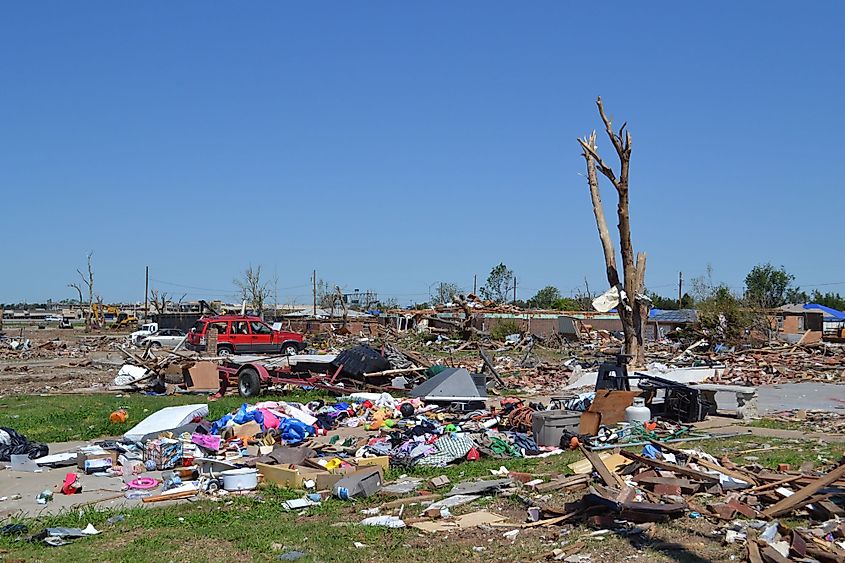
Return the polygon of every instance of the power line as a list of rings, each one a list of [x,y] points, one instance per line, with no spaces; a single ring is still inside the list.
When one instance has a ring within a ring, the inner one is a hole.
[[[228,293],[232,292],[233,288],[226,289],[212,288],[193,286],[152,278],[151,277],[151,281],[161,284],[188,289],[192,289],[211,292],[215,292]]]
[[[151,278],[151,280],[157,283],[181,288],[198,290],[210,292],[229,293],[237,290],[233,286],[227,289],[211,288],[187,285],[158,279]],[[297,289],[309,286],[311,284],[300,284],[300,285],[278,288],[280,290],[284,290]]]

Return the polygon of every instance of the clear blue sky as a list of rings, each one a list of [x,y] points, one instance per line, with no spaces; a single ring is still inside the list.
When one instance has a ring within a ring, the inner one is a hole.
[[[3,261],[0,302],[73,297],[66,285],[93,249],[97,290],[106,301],[142,299],[144,265],[162,290],[209,298],[232,290],[232,279],[251,262],[277,274],[280,299],[308,302],[310,272],[348,288],[374,289],[405,302],[425,299],[431,283],[444,279],[468,287],[502,260],[518,274],[521,299],[549,283],[568,293],[588,276],[592,289],[604,289],[603,263],[576,138],[600,125],[593,100],[600,93],[617,124],[627,119],[634,137],[631,186],[634,245],[648,253],[647,286],[671,295],[680,270],[690,279],[712,264],[716,279],[738,287],[753,264],[770,261],[796,274],[800,286],[845,291],[845,266],[841,260],[843,192],[843,4],[839,2],[593,2],[359,2],[305,3],[115,2],[5,2],[0,10],[0,187],[2,191]],[[614,195],[605,183],[604,198],[612,217]],[[610,143],[600,137],[599,147],[610,160]]]

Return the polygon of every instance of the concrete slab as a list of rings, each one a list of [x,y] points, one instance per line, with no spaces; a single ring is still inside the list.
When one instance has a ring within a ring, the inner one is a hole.
[[[808,383],[792,383],[758,387],[758,405],[761,412],[775,412],[796,409],[818,409],[830,411],[845,411],[845,385],[840,385],[824,383],[806,382]]]
[[[42,472],[35,473],[12,471],[8,469],[0,470],[0,497],[10,497],[0,503],[0,520],[12,515],[21,516],[35,516],[41,514],[55,514],[85,505],[95,506],[100,509],[139,505],[142,501],[125,499],[121,490],[123,485],[121,477],[103,477],[84,475],[80,477],[83,487],[83,492],[75,495],[64,495],[60,492],[54,492],[53,500],[44,505],[36,503],[36,496],[46,489],[53,489],[62,483],[66,474],[72,472],[77,472],[76,466],[55,469],[44,468]],[[50,454],[74,451],[81,446],[89,445],[89,442],[49,443]],[[161,472],[150,472],[144,475],[161,479]],[[15,495],[20,495],[21,499],[11,499]],[[0,463],[4,468],[8,463]]]

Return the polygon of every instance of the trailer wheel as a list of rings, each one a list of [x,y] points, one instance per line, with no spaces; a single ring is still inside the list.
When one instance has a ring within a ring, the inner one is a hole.
[[[240,371],[238,379],[238,385],[240,396],[247,398],[254,397],[260,395],[261,391],[261,383],[258,371],[250,367],[246,367]]]

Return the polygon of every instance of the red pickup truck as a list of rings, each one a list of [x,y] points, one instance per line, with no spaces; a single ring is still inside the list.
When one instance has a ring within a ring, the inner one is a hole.
[[[218,334],[217,354],[223,356],[233,354],[262,353],[269,354],[281,353],[289,355],[296,354],[306,348],[303,335],[295,332],[277,331],[264,322],[260,317],[239,315],[219,315],[199,318],[188,334],[186,345],[189,350],[202,351],[206,349],[208,331],[216,327]]]

